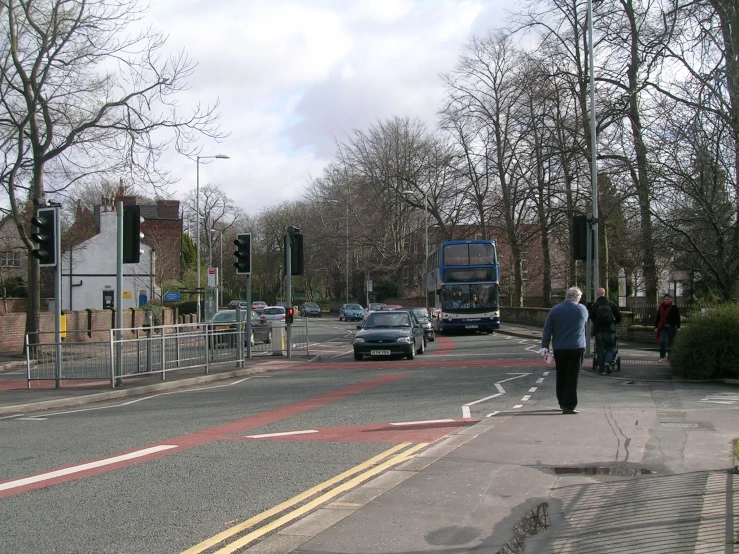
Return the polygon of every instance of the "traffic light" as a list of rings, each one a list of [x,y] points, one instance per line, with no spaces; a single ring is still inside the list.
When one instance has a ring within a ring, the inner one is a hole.
[[[234,243],[238,248],[233,252],[236,259],[233,265],[236,269],[237,274],[251,274],[251,233],[239,233]]]
[[[139,263],[141,255],[141,240],[145,237],[141,230],[141,224],[144,220],[140,214],[140,205],[123,205],[123,263]]]
[[[291,275],[303,275],[304,273],[303,239],[303,234],[292,234],[291,255]]]
[[[295,311],[293,307],[288,307],[286,310],[286,315],[285,322],[286,320],[286,325],[291,325],[293,324]]]
[[[37,243],[37,248],[32,250],[31,255],[39,260],[39,266],[56,266],[57,262],[57,235],[58,231],[57,208],[38,208],[36,215],[30,220],[37,229],[31,236],[32,240]]]
[[[587,215],[577,215],[573,217],[573,256],[575,260],[587,260],[587,233],[589,232],[588,217]]]

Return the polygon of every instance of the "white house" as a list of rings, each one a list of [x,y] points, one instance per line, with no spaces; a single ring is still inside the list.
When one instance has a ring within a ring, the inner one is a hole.
[[[112,206],[102,206],[100,213],[100,233],[62,253],[62,309],[78,311],[86,309],[101,309],[115,307],[117,272],[116,263],[117,241],[117,215]],[[153,297],[154,292],[160,294],[154,281],[155,271],[155,254],[149,246],[141,244],[141,261],[137,264],[123,264],[122,309],[139,307]]]

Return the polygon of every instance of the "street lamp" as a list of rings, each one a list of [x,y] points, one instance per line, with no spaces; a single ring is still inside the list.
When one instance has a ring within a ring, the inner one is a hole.
[[[346,259],[345,263],[346,269],[346,276],[345,299],[345,303],[349,304],[349,205],[347,202],[346,209],[346,230],[345,234],[346,246]],[[328,200],[329,203],[336,204],[340,204],[340,200]]]
[[[219,299],[221,306],[223,303],[223,277],[222,273],[223,269],[223,230],[211,229],[211,232],[220,232],[219,247],[220,254],[219,277]]]
[[[199,176],[199,164],[201,159],[231,159],[226,155],[219,154],[214,156],[196,156],[196,259],[197,287],[197,318],[199,323],[201,320],[201,296],[200,289],[201,285],[200,240],[200,217]]]
[[[428,236],[429,226],[429,221],[428,217],[429,213],[428,196],[428,191],[429,187],[424,188],[424,201],[425,223],[425,264],[422,276],[422,285],[424,285],[425,306],[428,311],[429,306],[428,297],[428,285],[426,282],[428,275],[429,247],[429,240]],[[414,195],[416,191],[410,190],[404,190],[401,194],[408,195]]]

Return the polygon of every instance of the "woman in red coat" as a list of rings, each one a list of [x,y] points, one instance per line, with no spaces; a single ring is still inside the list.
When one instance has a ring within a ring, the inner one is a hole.
[[[673,302],[671,295],[665,294],[657,312],[654,325],[656,338],[659,342],[660,346],[660,356],[659,363],[665,363],[667,350],[672,346],[677,332],[680,328],[680,315],[678,307]]]

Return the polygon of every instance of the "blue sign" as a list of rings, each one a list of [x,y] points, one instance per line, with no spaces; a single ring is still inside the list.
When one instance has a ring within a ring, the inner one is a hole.
[[[163,299],[164,302],[179,302],[180,300],[180,293],[178,292],[168,292],[164,294]]]

